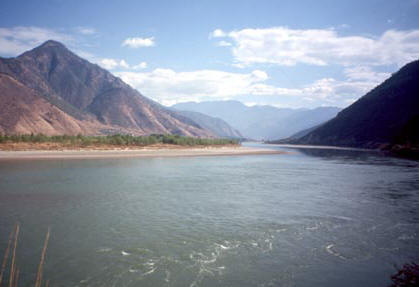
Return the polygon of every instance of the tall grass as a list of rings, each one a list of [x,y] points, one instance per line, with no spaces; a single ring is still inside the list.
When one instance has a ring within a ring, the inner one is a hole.
[[[233,139],[213,138],[198,138],[167,134],[155,134],[147,136],[136,136],[124,134],[106,135],[106,136],[64,135],[48,136],[41,134],[4,135],[0,133],[0,143],[57,143],[70,146],[80,146],[103,145],[128,146],[145,146],[155,144],[169,144],[186,146],[207,145],[219,145],[238,144],[238,140]]]
[[[18,245],[20,226],[19,224],[16,224],[11,232],[10,231],[7,247],[5,251],[1,267],[0,278],[0,286],[17,287],[20,274],[20,270],[18,267],[16,254]],[[45,261],[46,253],[47,248],[50,235],[50,230],[48,229],[42,252],[35,283],[35,287],[42,287],[43,266]],[[6,279],[6,272],[8,265],[10,262],[9,269],[9,275]],[[10,257],[10,251],[13,244],[13,249]],[[45,286],[49,286],[49,281],[48,279]],[[3,282],[9,283],[3,286]]]

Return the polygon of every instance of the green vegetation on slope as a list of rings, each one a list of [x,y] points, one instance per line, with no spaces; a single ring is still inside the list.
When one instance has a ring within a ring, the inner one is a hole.
[[[90,136],[78,135],[76,136],[66,135],[48,136],[41,134],[5,135],[0,134],[0,143],[19,143],[23,142],[30,143],[58,143],[66,145],[79,146],[105,145],[128,146],[144,146],[156,144],[169,144],[186,146],[209,145],[221,145],[238,144],[238,141],[233,139],[227,139],[215,138],[217,139],[187,137],[183,136],[166,134],[155,134],[147,136],[136,136],[119,134],[103,136]]]

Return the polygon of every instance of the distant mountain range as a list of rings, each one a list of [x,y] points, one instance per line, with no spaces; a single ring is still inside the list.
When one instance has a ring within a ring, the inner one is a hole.
[[[238,101],[209,101],[200,103],[192,102],[186,102],[173,105],[172,108],[179,110],[192,111],[197,112],[222,119],[234,128],[238,130],[244,137],[254,139],[275,139],[288,137],[295,133],[322,123],[334,117],[342,109],[335,107],[321,107],[313,109],[301,109],[279,108],[266,105],[249,107]]]
[[[192,120],[202,127],[206,129],[220,137],[227,138],[231,138],[242,139],[243,135],[237,130],[231,127],[228,123],[221,119],[216,117],[212,117],[198,112],[175,110],[179,113],[184,116]]]
[[[288,140],[288,143],[322,145],[329,145],[370,148],[393,148],[396,146],[415,147],[419,147],[419,59],[406,65],[381,84],[369,92],[347,108],[343,110],[333,119],[323,124],[299,138]]]
[[[155,133],[205,137],[213,137],[218,136],[182,114],[167,108],[145,97],[118,78],[107,71],[77,56],[60,43],[50,40],[38,47],[15,58],[0,58],[0,133],[21,133],[43,133],[48,135],[59,134],[94,134],[127,133],[138,135]]]

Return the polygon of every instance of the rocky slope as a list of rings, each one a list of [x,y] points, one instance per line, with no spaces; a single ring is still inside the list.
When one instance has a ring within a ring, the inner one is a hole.
[[[388,79],[347,108],[341,111],[336,117],[299,139],[292,143],[305,144],[328,145],[374,148],[399,145],[404,146],[419,146],[419,60],[410,63],[406,65]]]
[[[239,131],[231,127],[228,123],[223,120],[219,118],[209,116],[198,112],[188,111],[182,111],[178,110],[176,111],[186,117],[191,119],[202,127],[210,131],[216,135],[223,138],[244,138]]]
[[[5,74],[0,74],[0,133],[7,134],[12,134],[17,133],[22,134],[35,133],[54,134],[58,133],[62,134],[66,133],[73,134],[90,134],[94,133],[99,129],[103,129],[110,128],[103,125],[91,118],[86,117],[86,120],[80,120],[64,112],[49,102],[35,91],[27,87],[15,79]]]
[[[138,135],[156,133],[166,134],[167,133],[203,137],[214,137],[213,133],[203,128],[190,119],[174,111],[168,109],[145,97],[118,78],[107,71],[77,56],[60,43],[50,40],[38,47],[15,58],[0,58],[0,73],[7,75],[2,77],[4,82],[0,88],[1,101],[3,106],[14,106],[13,110],[15,115],[14,120],[7,116],[11,110],[5,109],[0,110],[0,130],[10,133],[33,132],[43,132],[47,134],[72,134],[80,132],[88,134],[99,134],[120,132]],[[35,102],[45,106],[56,114],[62,115],[49,118],[46,107],[41,110],[34,106]],[[51,124],[47,129],[45,122],[39,122],[40,117]],[[17,93],[20,100],[16,100]],[[25,125],[17,123],[27,122]]]

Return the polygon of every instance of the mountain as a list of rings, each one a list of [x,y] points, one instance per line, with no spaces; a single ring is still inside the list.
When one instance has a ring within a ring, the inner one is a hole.
[[[234,128],[238,130],[244,137],[256,139],[275,139],[288,137],[301,130],[306,129],[324,122],[334,117],[341,109],[334,107],[321,107],[314,109],[301,109],[279,108],[266,105],[249,107],[238,101],[212,101],[196,103],[192,102],[180,103],[171,107],[181,110],[193,111],[198,112],[214,117],[221,118]]]
[[[343,110],[333,119],[324,124],[293,143],[304,144],[331,145],[357,147],[374,148],[386,145],[419,145],[419,59],[406,65],[381,84],[369,92],[347,108]]]
[[[64,112],[55,106],[50,104],[47,100],[34,91],[8,75],[0,74],[0,133],[7,134],[17,133],[22,134],[27,134],[33,132],[48,134],[60,133],[61,134],[67,133],[76,134],[90,134],[101,128],[105,129],[107,127],[91,119],[80,120]]]
[[[302,130],[290,136],[289,139],[299,139],[305,136],[319,127],[321,125],[318,125],[314,126],[310,128]]]
[[[226,138],[244,138],[239,131],[231,127],[228,123],[223,120],[219,118],[213,117],[197,112],[187,111],[183,111],[177,110],[177,112],[183,115],[188,118],[192,119],[195,123],[208,130],[219,137]]]
[[[166,134],[167,133],[203,137],[214,137],[212,133],[200,126],[192,120],[145,97],[118,78],[107,71],[77,56],[60,43],[50,40],[38,47],[15,58],[0,58],[0,72],[1,76],[0,97],[0,103],[3,108],[0,112],[0,131],[11,133],[31,132],[36,133],[42,132],[46,134],[73,134],[81,132],[86,134],[129,133],[138,135],[156,133]],[[12,109],[15,116],[9,117]]]

